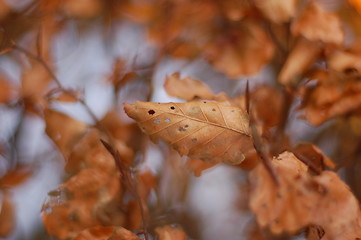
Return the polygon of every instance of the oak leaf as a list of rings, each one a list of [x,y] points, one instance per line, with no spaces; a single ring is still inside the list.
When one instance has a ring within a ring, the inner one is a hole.
[[[165,103],[137,102],[134,104],[124,104],[124,109],[128,116],[136,120],[143,131],[150,136],[151,140],[155,142],[162,140],[179,152],[181,156],[186,155],[192,158],[212,162],[222,162],[232,164],[240,164],[245,158],[244,153],[254,148],[250,134],[248,114],[240,108],[230,106],[217,102],[199,102],[177,103]]]
[[[258,222],[261,226],[269,226],[272,233],[279,233],[283,232],[294,233],[307,226],[312,225],[321,226],[325,231],[324,239],[330,240],[335,239],[347,240],[356,238],[361,236],[361,214],[357,200],[353,195],[347,185],[338,177],[336,173],[329,171],[323,171],[320,175],[312,176],[307,170],[309,168],[296,158],[292,153],[285,152],[272,160],[272,165],[278,177],[279,185],[275,184],[266,168],[261,164],[251,173],[250,178],[251,183],[250,204],[251,209],[255,212]]]

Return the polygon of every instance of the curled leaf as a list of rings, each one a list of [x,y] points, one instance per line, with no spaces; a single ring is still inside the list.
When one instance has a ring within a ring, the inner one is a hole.
[[[213,162],[223,162],[231,164],[240,164],[245,158],[244,153],[254,148],[250,134],[249,125],[248,114],[240,108],[225,105],[218,102],[199,102],[177,103],[165,103],[137,102],[134,104],[124,104],[124,108],[128,116],[136,120],[143,131],[154,141],[161,139],[178,151],[182,155],[186,155],[192,158]]]
[[[172,96],[180,98],[186,100],[194,100],[195,98],[206,99],[213,99],[213,97],[214,93],[202,82],[198,80],[188,77],[181,79],[180,80],[180,75],[179,73],[175,73],[170,76],[167,76],[164,86],[165,89],[170,96]]]
[[[324,239],[330,240],[335,239],[345,240],[354,239],[361,236],[361,214],[358,201],[351,192],[348,186],[338,177],[336,173],[329,171],[323,171],[320,175],[312,176],[307,170],[308,168],[291,153],[285,152],[277,158],[273,159],[272,163],[279,180],[278,186],[273,182],[269,173],[261,163],[251,174],[250,179],[252,187],[250,197],[250,206],[257,217],[258,223],[262,226],[269,226],[271,231],[276,234],[283,232],[294,233],[307,226],[312,225],[321,226],[325,231]]]

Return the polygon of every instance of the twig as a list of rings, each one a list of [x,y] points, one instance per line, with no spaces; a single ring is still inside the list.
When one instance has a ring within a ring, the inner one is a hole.
[[[144,234],[145,240],[148,240],[147,224],[145,220],[145,215],[142,202],[138,193],[137,190],[135,181],[131,178],[128,168],[124,165],[121,159],[119,152],[113,147],[108,143],[101,139],[100,140],[101,142],[107,150],[113,157],[119,171],[121,175],[122,183],[121,181],[122,186],[124,183],[128,184],[127,188],[136,200],[139,206],[142,220]]]
[[[22,47],[18,45],[13,41],[12,42],[13,48],[23,53],[32,59],[40,63],[48,73],[54,81],[58,87],[60,89],[65,93],[69,93],[69,91],[64,88],[60,81],[53,72],[47,63],[40,57],[34,54]],[[99,120],[91,109],[82,98],[77,98],[78,102],[83,105],[87,112],[91,117],[95,123],[95,125],[99,127],[100,126],[99,121]]]
[[[261,138],[256,128],[255,124],[252,124],[251,122],[251,128],[253,139],[253,144],[255,149],[259,156],[268,172],[270,173],[271,177],[276,184],[277,185],[279,185],[279,181],[275,171],[273,167],[272,168],[271,160],[269,157],[269,151],[267,151],[263,144],[261,140]]]

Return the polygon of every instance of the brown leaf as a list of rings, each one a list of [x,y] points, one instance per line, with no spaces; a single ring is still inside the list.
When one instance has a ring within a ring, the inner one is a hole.
[[[320,55],[321,51],[321,46],[317,43],[308,41],[308,40],[303,38],[299,38],[288,56],[286,61],[282,68],[278,78],[280,83],[284,84],[288,84],[292,83],[296,81],[297,82],[304,72],[314,61]]]
[[[14,205],[11,198],[10,193],[6,192],[5,192],[3,193],[2,194],[2,202],[0,206],[0,236],[1,238],[5,238],[10,235],[13,231],[15,226],[15,212]]]
[[[298,0],[290,0],[286,1],[280,0],[270,0],[266,1],[260,0],[254,0],[255,4],[267,18],[276,23],[281,23],[289,21],[295,14],[296,12],[296,8]]]
[[[306,165],[302,163],[291,153],[285,152],[271,162],[279,180],[279,185],[275,184],[267,170],[260,164],[251,174],[250,179],[252,186],[250,197],[250,204],[251,208],[257,217],[258,223],[262,226],[269,226],[272,233],[279,233],[283,232],[294,233],[309,225],[314,225],[321,226],[325,231],[325,235],[323,239],[338,239],[345,240],[354,239],[361,236],[361,213],[359,208],[359,204],[347,186],[334,172],[324,171],[319,175],[313,176],[308,173]]]
[[[332,13],[327,13],[319,6],[314,2],[311,1],[298,18],[292,23],[291,30],[294,35],[301,35],[307,39],[311,41],[321,41],[327,43],[338,45],[342,44],[345,38],[343,30],[341,26],[341,22],[336,14]]]
[[[0,103],[7,103],[14,99],[16,96],[16,90],[9,82],[5,77],[0,75]]]
[[[26,165],[18,165],[16,168],[10,171],[0,178],[0,188],[5,188],[14,187],[21,184],[31,177],[33,173],[33,169],[30,166]]]
[[[140,240],[138,237],[131,232],[126,229],[121,227],[107,226],[97,226],[83,230],[81,233],[80,232],[74,240]]]
[[[219,163],[210,162],[206,162],[199,159],[188,159],[187,164],[188,169],[192,172],[193,172],[196,177],[200,177],[201,176],[203,171],[207,169],[211,168],[218,164]]]
[[[112,157],[109,153],[100,142],[101,136],[98,130],[94,129],[90,129],[73,146],[67,160],[65,168],[67,172],[73,174],[79,171],[84,168],[88,168],[92,167],[107,172],[113,172],[116,168],[115,163]],[[122,159],[127,165],[130,165],[132,162],[134,154],[132,150],[127,147],[124,143],[119,141],[115,141],[116,148],[119,152]]]
[[[155,229],[155,233],[158,235],[159,239],[160,240],[185,240],[187,239],[187,235],[186,234],[181,227],[177,226],[173,226],[167,225],[166,226],[158,227]]]
[[[86,133],[87,125],[68,116],[64,114],[51,109],[46,109],[44,112],[44,117],[46,125],[46,129],[45,130],[47,134],[55,143],[62,153],[65,159],[67,159],[74,146],[82,137]]]
[[[332,118],[346,114],[356,110],[361,106],[361,82],[359,81],[360,75],[356,72],[354,76],[352,69],[351,74],[346,71],[345,73],[331,72],[326,72],[318,70],[314,76],[311,76],[312,79],[317,79],[319,84],[308,86],[305,90],[303,98],[304,102],[302,108],[305,108],[305,117],[312,125],[319,125]]]
[[[49,193],[49,198],[43,206],[42,211],[42,216],[43,222],[49,234],[61,239],[73,238],[84,229],[102,224],[103,218],[99,217],[107,214],[101,214],[99,210],[106,210],[103,204],[111,203],[112,199],[117,198],[121,192],[119,179],[119,175],[114,173],[110,174],[96,169],[84,169],[53,191]],[[118,210],[117,215],[122,216],[122,212]]]
[[[251,94],[251,102],[252,110],[254,114],[256,119],[261,122],[263,126],[268,128],[275,126],[279,123],[281,114],[282,116],[283,99],[281,93],[274,88],[267,86],[263,86],[254,90]]]
[[[165,103],[137,102],[134,104],[124,104],[125,111],[129,116],[137,121],[141,129],[154,141],[161,139],[178,151],[181,156],[186,155],[192,158],[213,162],[223,162],[231,164],[240,164],[245,158],[244,153],[254,148],[253,147],[252,141],[248,124],[248,116],[246,112],[238,108],[226,105],[216,102],[199,102],[177,103]]]
[[[251,75],[256,73],[272,58],[274,50],[274,46],[272,42],[259,24],[253,21],[243,20],[244,24],[227,35],[221,37],[206,47],[205,54],[207,59],[213,64],[215,68],[232,78],[242,75]]]
[[[209,100],[213,99],[214,94],[209,88],[209,87],[202,82],[198,80],[188,77],[181,79],[180,80],[180,75],[179,73],[175,73],[171,75],[166,77],[166,80],[164,84],[164,87],[167,93],[171,96],[180,98],[188,101],[193,100],[197,98],[202,99],[209,99]]]

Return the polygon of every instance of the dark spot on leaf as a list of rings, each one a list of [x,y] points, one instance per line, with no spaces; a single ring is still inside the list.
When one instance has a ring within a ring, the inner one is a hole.
[[[170,109],[173,110],[176,108],[173,106],[171,106]]]
[[[216,111],[217,110],[213,108],[212,111]]]
[[[207,103],[205,100],[203,103]]]
[[[180,128],[177,130],[182,131],[186,131],[186,129],[182,127],[178,127]]]
[[[186,128],[187,128],[190,126],[188,125],[183,126]]]
[[[197,138],[192,138],[191,141],[193,142],[197,142]]]
[[[155,111],[154,110],[150,110],[149,109],[148,114],[151,115],[155,114]]]
[[[234,110],[231,110],[231,112],[234,112]]]

